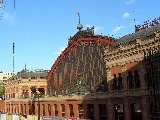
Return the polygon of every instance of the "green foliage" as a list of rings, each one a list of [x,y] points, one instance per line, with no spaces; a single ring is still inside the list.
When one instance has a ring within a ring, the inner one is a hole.
[[[0,98],[4,98],[3,97],[5,94],[5,90],[4,83],[2,82],[0,82]]]

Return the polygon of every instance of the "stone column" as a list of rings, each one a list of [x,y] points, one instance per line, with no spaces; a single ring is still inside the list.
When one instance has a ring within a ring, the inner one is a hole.
[[[44,107],[40,101],[40,109],[39,107],[40,111],[40,116],[43,116],[43,107]],[[38,106],[37,107],[38,109]],[[38,112],[38,111],[37,110],[37,112]],[[38,115],[38,114],[37,113],[37,115]]]
[[[18,106],[17,108],[17,103],[15,103],[15,112],[17,115],[18,112],[18,108],[17,110]]]
[[[130,112],[130,106],[128,98],[124,98],[124,114],[125,120],[130,120],[131,119]]]
[[[114,112],[114,106],[112,100],[108,100],[107,103],[108,108],[107,111],[107,120],[114,120],[115,119]]]
[[[13,102],[12,107],[13,108],[12,113],[16,114],[15,113],[15,104]]]
[[[142,61],[139,62],[139,66],[140,72],[139,70],[140,83],[140,88],[145,89],[146,87],[145,75],[145,71],[144,66]]]
[[[55,116],[55,107],[53,103],[51,103],[51,115],[54,116]]]
[[[149,107],[147,103],[148,102],[146,97],[143,97],[142,100],[142,119],[145,120],[149,120],[149,110],[148,112],[149,108]]]
[[[78,105],[77,104],[73,104],[73,107],[74,117],[79,117],[79,112]],[[83,108],[83,110],[84,110],[84,109]]]
[[[13,108],[13,104],[9,104],[11,105],[10,113],[12,113]]]
[[[87,104],[85,103],[83,103],[83,118],[86,119],[88,118],[88,111]]]
[[[19,115],[21,112],[21,105],[19,101],[18,105],[19,109]]]
[[[58,115],[56,116],[62,116],[62,108],[61,104],[57,104]]]
[[[21,114],[24,114],[24,106],[22,102],[21,105]]]
[[[49,116],[49,112],[48,105],[50,104],[46,103],[45,106],[45,116]]]
[[[5,111],[3,112],[7,112],[8,106],[7,102],[5,102]]]
[[[28,103],[26,103],[26,114],[29,115],[29,106]],[[36,106],[35,106],[36,107]],[[35,108],[36,109],[36,108]]]
[[[38,104],[39,103],[35,102],[35,115],[38,116]],[[30,111],[32,111],[31,109]],[[31,103],[31,105],[32,105],[32,104]]]
[[[70,108],[68,104],[65,104],[65,117],[70,117]]]
[[[22,87],[20,85],[18,88],[18,98],[20,98],[22,94],[22,89],[21,91]]]
[[[99,104],[94,104],[94,118],[95,120],[99,120]]]
[[[28,96],[31,97],[31,90],[30,87],[32,86],[28,86]]]

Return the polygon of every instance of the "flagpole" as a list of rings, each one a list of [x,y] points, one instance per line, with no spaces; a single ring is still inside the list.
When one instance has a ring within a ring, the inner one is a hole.
[[[14,46],[15,43],[13,41],[13,75],[14,73],[14,50],[15,44]]]
[[[78,12],[79,22],[80,25],[80,12]]]
[[[15,0],[14,1],[14,18],[15,16]]]

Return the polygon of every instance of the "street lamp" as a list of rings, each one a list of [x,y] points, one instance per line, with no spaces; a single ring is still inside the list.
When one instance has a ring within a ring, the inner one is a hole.
[[[38,120],[40,120],[40,105],[39,96],[41,96],[44,90],[43,88],[38,88],[39,93],[36,92],[36,88],[34,87],[32,87],[30,88],[33,94],[34,94],[34,98],[36,98],[37,95],[38,97]]]
[[[41,94],[38,94],[38,120],[40,120],[40,108],[39,95]]]

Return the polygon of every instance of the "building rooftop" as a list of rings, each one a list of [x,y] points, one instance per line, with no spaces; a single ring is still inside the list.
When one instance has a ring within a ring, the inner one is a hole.
[[[127,46],[128,45],[133,44],[137,41],[134,40],[138,37],[139,37],[141,41],[155,37],[154,36],[154,32],[157,32],[155,31],[160,30],[160,24],[157,24],[157,25],[146,28],[147,29],[140,30],[134,33],[126,35],[118,39],[117,40],[112,46],[111,48],[113,49],[118,48],[119,44],[119,43],[123,43],[123,46]]]
[[[30,78],[33,79],[42,78],[46,79],[46,78],[48,74],[49,70],[38,69],[34,70],[23,70],[20,72],[19,72],[14,76],[8,79],[10,80],[14,80],[21,77],[21,78],[26,79]]]

